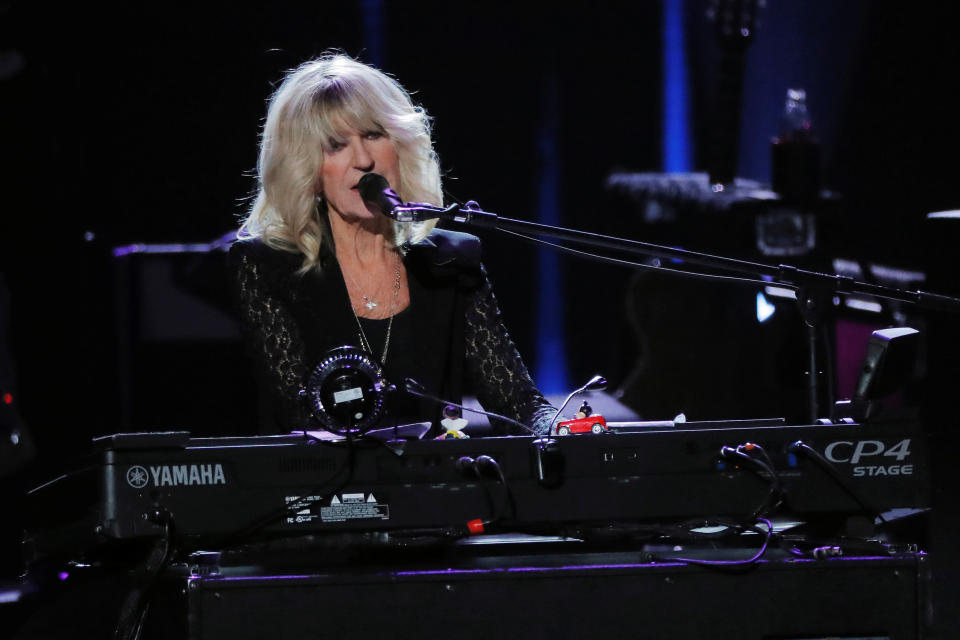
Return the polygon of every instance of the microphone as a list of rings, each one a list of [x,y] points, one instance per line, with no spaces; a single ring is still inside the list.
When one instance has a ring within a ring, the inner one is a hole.
[[[464,215],[463,220],[467,221],[472,217],[483,216],[487,218],[496,216],[478,209],[472,209],[469,202],[463,209],[459,204],[454,203],[445,208],[422,203],[404,203],[398,194],[390,188],[388,181],[381,175],[374,173],[366,173],[358,182],[357,189],[366,206],[373,211],[378,211],[384,215],[398,222],[412,222],[417,223],[453,215],[459,210]]]
[[[366,173],[359,181],[357,187],[361,197],[368,208],[374,209],[391,218],[397,218],[393,212],[395,208],[403,206],[404,202],[391,188],[385,177],[375,173]]]
[[[585,391],[600,390],[604,389],[608,384],[606,379],[600,375],[594,375],[586,384],[570,393],[555,413],[551,421],[549,429],[551,433],[555,423],[565,407],[574,396]]]

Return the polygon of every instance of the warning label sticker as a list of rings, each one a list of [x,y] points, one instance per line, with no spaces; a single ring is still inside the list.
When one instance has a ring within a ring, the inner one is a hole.
[[[321,504],[321,496],[285,496],[285,503],[292,512],[286,519],[286,524],[305,524],[319,520],[324,523],[363,520],[389,520],[389,505],[378,501],[377,497],[371,493],[344,493],[337,495],[333,495],[327,504]]]
[[[384,520],[389,519],[389,505],[378,502],[374,494],[354,493],[344,493],[339,496],[335,495],[331,498],[329,506],[323,506],[320,510],[320,517],[323,522],[340,522],[350,520]]]

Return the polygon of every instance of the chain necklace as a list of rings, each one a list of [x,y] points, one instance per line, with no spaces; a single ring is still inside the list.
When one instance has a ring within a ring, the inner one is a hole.
[[[391,332],[400,290],[401,276],[399,262],[395,268],[395,276],[389,316],[383,350],[380,360],[380,365],[385,365],[391,336]],[[362,348],[372,355],[375,355],[371,345],[364,331],[358,315],[351,304],[351,310],[354,316],[359,332],[359,336]],[[373,309],[377,304],[372,302],[368,297],[360,295],[368,309]]]
[[[366,310],[371,311],[380,305],[368,295],[365,295],[352,275],[346,271],[343,271],[344,276],[351,284],[363,302],[361,303],[368,309]]]

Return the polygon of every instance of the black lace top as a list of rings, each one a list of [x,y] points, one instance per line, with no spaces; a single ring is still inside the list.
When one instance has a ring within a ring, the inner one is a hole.
[[[465,392],[474,392],[484,408],[531,426],[538,433],[546,432],[554,410],[535,387],[503,323],[489,280],[480,260],[480,240],[467,234],[436,230],[424,241],[410,245],[404,258],[410,292],[410,306],[395,318],[385,372],[387,379],[396,384],[411,376],[437,396],[459,402]],[[359,346],[359,334],[341,272],[332,253],[321,254],[321,269],[298,275],[300,257],[296,254],[274,250],[257,240],[235,242],[229,254],[242,324],[263,385],[273,405],[272,422],[265,430],[280,433],[305,426],[309,412],[298,396],[312,369],[329,349],[346,344]],[[391,401],[392,413],[397,421],[430,420],[438,424],[441,407],[407,396]],[[492,421],[496,433],[519,434],[523,431],[502,421]],[[368,335],[379,358],[383,338]]]

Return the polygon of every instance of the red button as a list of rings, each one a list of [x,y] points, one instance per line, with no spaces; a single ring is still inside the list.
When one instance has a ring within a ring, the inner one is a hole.
[[[482,519],[476,519],[468,522],[467,525],[469,530],[472,535],[482,534],[484,530],[484,525]]]

